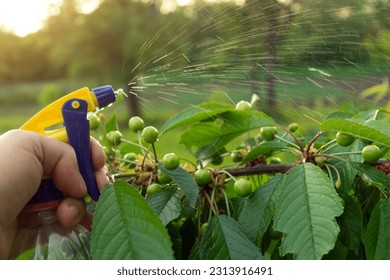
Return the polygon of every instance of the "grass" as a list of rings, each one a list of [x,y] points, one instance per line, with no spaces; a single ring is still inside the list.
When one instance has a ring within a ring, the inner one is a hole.
[[[36,113],[35,106],[34,107],[30,106],[23,106],[19,105],[17,106],[10,107],[6,106],[0,106],[0,134],[1,134],[9,130],[14,129],[19,127],[32,116]]]

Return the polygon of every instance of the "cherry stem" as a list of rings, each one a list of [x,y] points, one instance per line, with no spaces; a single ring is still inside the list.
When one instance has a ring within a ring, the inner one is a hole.
[[[151,145],[150,145],[145,152],[142,163],[141,164],[141,168],[143,171],[144,167],[144,166],[146,159],[147,156],[150,151]]]
[[[289,140],[282,138],[284,137],[280,137],[277,135],[275,135],[275,138],[286,143],[291,145],[296,148],[301,149],[299,148],[301,147],[296,144],[290,141],[287,141]],[[287,133],[284,134],[287,135]]]
[[[235,182],[238,180],[231,174],[226,170],[219,170],[218,173],[223,173],[225,174]],[[234,170],[236,169],[231,169]]]
[[[337,144],[335,139],[331,140],[333,141],[330,141],[319,148],[317,152],[319,153],[320,152],[324,152],[328,150],[329,149],[334,148],[332,147],[337,146]]]
[[[158,161],[156,149],[154,143],[151,144],[153,150],[155,161],[155,163],[158,163]]]
[[[214,200],[215,194],[215,192],[216,188],[214,187],[212,191],[211,197],[211,201],[216,201]],[[208,220],[210,220],[212,212],[210,210]]]
[[[231,217],[229,204],[229,200],[227,195],[225,191],[222,189],[221,190],[224,196],[226,207],[227,211],[227,215],[230,217]]]
[[[144,151],[148,150],[143,146],[141,145],[126,139],[122,138],[121,137],[121,141],[125,143],[133,145],[139,148],[143,151]]]
[[[201,207],[201,203],[202,203],[201,199],[198,199],[198,209],[197,213],[198,211],[197,220],[198,235],[198,239],[199,239],[201,235],[200,230],[201,224],[200,219],[201,221],[201,215],[200,217],[201,213],[200,209]]]
[[[208,202],[211,210],[213,211],[214,215],[218,215],[218,213],[214,206],[214,205],[210,198],[209,194],[205,191],[203,191],[203,194],[206,199]]]
[[[341,180],[340,174],[339,173],[336,167],[330,164],[326,164],[326,163],[324,164],[328,172],[330,178],[333,184],[334,184],[332,174],[330,168],[332,168],[336,174],[337,178],[337,180]]]
[[[300,140],[289,130],[287,130],[289,129],[282,126],[280,126],[278,127],[282,129],[293,138],[297,145],[299,149],[303,154],[304,150],[304,149],[302,145]],[[283,139],[286,141],[288,140]]]
[[[306,153],[307,154],[303,157],[307,159],[310,158],[310,150],[311,148],[314,144],[317,139],[318,141],[318,138],[326,132],[323,131],[321,131],[317,133],[312,139],[309,143],[307,147]]]
[[[322,156],[327,157],[335,158],[336,159],[344,162],[348,162],[349,161],[338,156],[336,155],[338,154],[315,154],[314,157]]]
[[[143,150],[145,150],[145,147],[142,145],[141,130],[138,130],[137,133],[138,140],[138,144],[141,148],[142,147]]]

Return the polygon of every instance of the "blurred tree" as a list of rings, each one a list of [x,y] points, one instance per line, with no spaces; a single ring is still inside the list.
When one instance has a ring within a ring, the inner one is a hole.
[[[295,64],[297,61],[316,66],[336,66],[351,65],[351,63],[364,63],[369,62],[370,58],[364,42],[370,37],[375,35],[381,28],[377,28],[389,23],[389,18],[384,16],[383,9],[378,3],[383,1],[376,1],[334,0],[315,2],[308,0],[295,0],[289,5],[297,11],[289,42],[289,48],[295,52],[295,60],[290,61]],[[292,40],[293,37],[298,38],[302,38],[304,40]]]
[[[10,83],[22,81],[38,81],[42,79],[47,79],[52,77],[50,71],[47,69],[49,62],[46,55],[47,50],[45,46],[35,39],[35,35],[33,34],[23,38],[18,37],[10,33],[0,32],[0,83]]]
[[[62,4],[58,8],[58,12],[48,18],[43,29],[39,33],[40,38],[47,42],[49,49],[48,56],[51,63],[51,67],[50,71],[60,78],[67,78],[71,71],[71,64],[73,60],[75,60],[78,49],[75,47],[80,39],[80,28],[87,15],[84,15],[78,12],[77,7],[77,0],[63,0]]]
[[[221,37],[228,41],[236,42],[232,49],[238,57],[246,57],[237,62],[247,64],[247,68],[248,76],[251,81],[251,87],[252,93],[258,94],[262,84],[268,107],[274,109],[276,106],[276,82],[275,73],[278,62],[278,51],[288,34],[293,20],[293,14],[290,6],[281,4],[278,0],[265,0],[261,1],[255,0],[247,0],[244,5],[234,7],[227,16],[227,20],[228,24],[223,24],[219,21]],[[224,13],[228,10],[225,5],[224,9]]]
[[[193,73],[202,72],[246,71],[252,80],[253,91],[258,91],[261,85],[268,94],[269,105],[273,106],[277,99],[275,88],[275,74],[279,66],[316,65],[340,65],[354,63],[363,63],[373,58],[380,59],[388,55],[385,43],[390,27],[389,13],[390,9],[389,1],[377,0],[335,0],[323,1],[301,0],[249,0],[238,5],[233,2],[207,4],[197,0],[194,6],[178,8],[174,13],[162,14],[159,10],[165,0],[138,1],[134,0],[102,0],[100,6],[91,14],[81,14],[79,7],[80,0],[64,0],[57,12],[52,14],[41,31],[23,38],[0,31],[0,82],[32,81],[50,79],[87,80],[92,83],[110,83],[117,87],[122,87],[136,93],[130,97],[133,106],[132,113],[138,114],[136,85],[139,77],[174,70]],[[127,87],[130,82],[132,89]]]
[[[0,40],[1,44],[0,51],[0,82],[12,82],[15,78],[15,68],[17,64],[21,62],[17,54],[20,50],[21,40],[15,35],[8,33],[4,32],[0,32]]]
[[[121,87],[130,92],[129,83],[135,80],[142,70],[147,71],[144,66],[159,55],[158,52],[165,40],[161,40],[156,45],[151,38],[158,36],[163,37],[164,30],[159,31],[158,26],[160,26],[165,18],[154,4],[139,2],[128,0],[104,0],[98,8],[92,13],[85,17],[84,22],[77,28],[77,37],[72,36],[78,40],[73,40],[70,47],[74,50],[73,55],[69,65],[69,76],[76,79],[79,77],[87,77],[101,83],[106,83],[108,82],[116,87]],[[132,115],[140,115],[135,89],[133,88],[128,98]]]

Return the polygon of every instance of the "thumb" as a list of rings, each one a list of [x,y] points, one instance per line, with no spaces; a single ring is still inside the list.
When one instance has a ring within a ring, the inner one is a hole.
[[[81,198],[87,194],[85,184],[80,174],[75,153],[71,146],[58,140],[49,138],[33,132],[18,130],[13,130],[3,134],[0,138],[0,146],[3,147],[4,154],[0,158],[0,177],[5,178],[6,186],[0,188],[0,196],[7,197],[8,207],[20,211],[31,198],[37,190],[43,176],[48,176],[52,177],[57,188],[69,196],[76,198]]]

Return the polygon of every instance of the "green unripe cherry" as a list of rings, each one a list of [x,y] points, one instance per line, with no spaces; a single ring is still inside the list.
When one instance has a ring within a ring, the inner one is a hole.
[[[314,158],[314,160],[316,164],[317,165],[321,167],[325,165],[324,164],[327,160],[328,159],[324,156],[322,156],[316,155]]]
[[[173,170],[177,168],[179,165],[179,159],[175,153],[168,153],[164,155],[162,162],[164,167],[169,170]]]
[[[131,152],[126,154],[123,156],[124,161],[125,160],[130,161],[135,161],[137,157],[135,153]]]
[[[87,115],[87,119],[89,120],[90,126],[90,130],[96,130],[100,125],[100,120],[98,116],[94,113],[91,113]]]
[[[137,133],[138,131],[142,131],[144,128],[145,127],[143,119],[138,116],[134,116],[130,118],[128,122],[128,126],[131,131]]]
[[[274,126],[264,126],[266,127],[261,127],[260,132],[261,133],[261,137],[266,141],[270,141],[274,139],[277,132],[277,128]]]
[[[122,137],[122,133],[120,131],[116,130],[115,130],[107,133],[107,140],[110,145],[115,146],[120,144]]]
[[[336,135],[336,142],[341,146],[348,146],[352,144],[354,142],[355,138],[355,137],[349,134],[341,132],[338,132]]]
[[[205,169],[200,169],[195,172],[195,179],[198,185],[201,186],[208,184],[211,180],[211,174],[209,170]]]
[[[299,127],[298,123],[294,123],[296,122],[289,124],[288,129],[290,132],[295,133],[293,132],[297,131],[298,127]]]
[[[123,156],[124,164],[124,166],[127,166],[131,168],[133,168],[137,165],[136,164],[132,162],[135,162],[137,159],[137,155],[135,153],[131,152],[128,153]]]
[[[247,179],[241,178],[234,183],[234,190],[238,196],[244,197],[248,196],[252,193],[252,189],[251,184]]]
[[[238,102],[235,107],[236,109],[236,110],[240,111],[244,111],[252,109],[251,108],[251,104],[249,102],[242,100]]]
[[[281,158],[277,157],[272,157],[269,159],[269,163],[272,164],[282,164],[282,162]]]
[[[163,173],[164,172],[159,171],[157,175],[158,182],[162,184],[167,184],[171,182],[172,181],[172,177],[167,174]]]
[[[382,155],[382,151],[381,150],[378,146],[374,145],[366,145],[362,150],[362,156],[365,162],[371,163],[379,160]]]
[[[206,230],[206,229],[208,225],[208,223],[203,223],[200,228],[200,232],[202,236]]]
[[[147,187],[147,191],[146,192],[147,196],[151,196],[159,192],[160,190],[161,192],[161,187],[160,185],[156,183],[153,183]]]
[[[240,162],[243,158],[243,156],[241,152],[237,150],[238,151],[234,151],[229,155],[231,156],[231,160],[234,162]]]
[[[158,131],[155,127],[151,126],[146,126],[142,131],[141,136],[144,142],[151,144],[157,141],[158,137]]]

